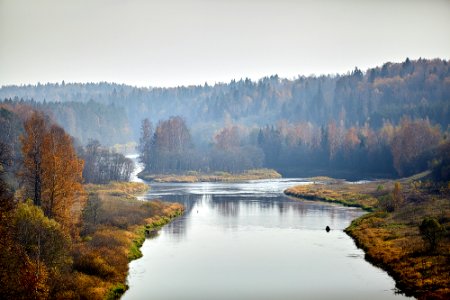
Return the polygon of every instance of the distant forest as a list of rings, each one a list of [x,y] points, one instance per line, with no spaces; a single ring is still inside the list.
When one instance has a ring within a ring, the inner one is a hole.
[[[155,145],[157,137],[155,133],[159,127],[170,131],[169,121],[188,131],[183,133],[186,142],[176,155],[182,157],[189,153],[189,163],[180,158],[178,163],[158,161],[159,166],[148,164],[149,171],[177,172],[189,170],[209,171],[214,170],[239,171],[246,168],[271,167],[289,175],[305,173],[328,173],[337,170],[360,174],[385,175],[407,175],[429,167],[431,154],[447,138],[450,118],[450,83],[449,60],[406,60],[401,63],[388,63],[364,72],[356,68],[352,72],[342,75],[300,77],[294,80],[282,79],[276,75],[253,81],[246,79],[210,85],[169,88],[142,88],[106,83],[64,83],[17,86],[5,86],[0,89],[0,97],[7,106],[25,105],[46,112],[83,146],[95,139],[107,146],[140,140],[143,119],[148,119],[152,130],[148,143]],[[168,161],[177,157],[166,151]]]

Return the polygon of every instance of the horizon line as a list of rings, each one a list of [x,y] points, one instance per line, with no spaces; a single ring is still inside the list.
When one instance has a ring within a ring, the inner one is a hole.
[[[303,74],[296,74],[291,77],[278,75],[277,73],[256,78],[252,78],[248,76],[237,78],[232,78],[227,81],[216,81],[213,83],[206,80],[202,83],[193,84],[169,85],[166,86],[162,85],[158,86],[134,84],[132,83],[109,81],[71,81],[67,82],[63,79],[60,81],[50,81],[43,83],[39,81],[34,83],[19,83],[4,84],[0,85],[0,89],[11,87],[26,87],[44,85],[71,85],[79,84],[83,85],[92,84],[97,85],[102,84],[106,84],[131,87],[131,88],[144,89],[175,89],[180,88],[201,87],[208,86],[213,87],[219,85],[226,85],[232,83],[233,81],[237,82],[249,79],[252,82],[257,83],[264,79],[274,77],[279,77],[280,80],[286,80],[293,81],[302,78],[309,78],[332,77],[345,76],[350,74],[355,70],[359,70],[364,74],[373,69],[379,68],[386,64],[399,64],[408,60],[413,61],[428,60],[426,61],[440,60],[450,62],[450,58],[443,58],[439,57],[429,58],[420,57],[415,59],[410,59],[407,57],[402,61],[387,61],[383,64],[368,68],[363,70],[356,66],[352,69],[341,73],[337,72],[333,73],[320,73],[322,74],[311,73],[307,75]]]

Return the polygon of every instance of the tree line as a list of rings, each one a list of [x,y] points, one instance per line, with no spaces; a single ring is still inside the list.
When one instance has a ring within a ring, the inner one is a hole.
[[[343,120],[345,128],[360,127],[366,124],[373,130],[378,130],[387,122],[398,125],[404,116],[414,119],[429,119],[432,124],[439,124],[444,131],[448,128],[450,117],[450,79],[449,64],[447,60],[436,59],[430,60],[425,59],[411,60],[407,59],[400,63],[386,63],[381,66],[362,71],[356,68],[347,74],[301,77],[290,80],[281,78],[276,75],[263,78],[257,81],[247,79],[233,80],[228,83],[218,83],[213,86],[208,85],[168,88],[140,88],[110,83],[63,83],[20,86],[8,86],[0,88],[0,98],[14,103],[22,101],[41,110],[45,110],[72,135],[79,139],[82,143],[87,143],[90,138],[96,139],[106,146],[139,139],[141,119],[148,118],[156,123],[176,115],[182,116],[191,129],[191,134],[198,147],[207,146],[212,135],[219,129],[230,123],[246,126],[262,126],[284,120],[290,123],[310,123],[316,127],[327,126],[332,119],[338,124]]]
[[[83,227],[82,220],[86,204],[88,197],[82,183],[106,183],[112,181],[127,181],[133,169],[133,162],[122,155],[111,151],[101,146],[99,142],[92,140],[86,146],[76,145],[74,139],[49,116],[26,105],[15,105],[1,104],[0,109],[0,245],[0,281],[2,288],[2,296],[6,299],[17,299],[76,298],[77,283],[74,278],[74,272],[83,271],[75,262],[83,258],[74,257],[73,246],[81,241],[80,231]]]
[[[61,127],[54,123],[43,113],[22,107],[20,111],[10,111],[3,114],[2,122],[9,125],[7,134],[2,130],[7,139],[0,141],[3,159],[0,168],[0,183],[1,195],[0,220],[2,253],[0,257],[0,278],[2,285],[2,295],[8,299],[19,298],[46,298],[64,288],[64,281],[69,274],[71,240],[78,238],[78,225],[85,199],[82,181],[83,160],[78,157],[71,138]],[[20,157],[20,162],[14,166],[8,163],[14,157]],[[10,185],[12,179],[16,179],[15,188]],[[20,147],[20,155],[13,153]],[[20,120],[19,113],[22,113],[23,124]],[[19,142],[19,147],[13,143]],[[21,133],[17,133],[18,128]]]
[[[205,172],[216,171],[221,171],[238,172],[250,169],[258,168],[262,166],[262,152],[255,149],[253,152],[252,145],[241,147],[241,141],[235,128],[225,128],[215,135],[212,149],[208,150],[196,148],[192,140],[190,132],[183,118],[176,116],[165,120],[159,121],[154,131],[151,121],[147,118],[142,121],[141,132],[141,136],[139,142],[140,160],[145,166],[145,172],[154,173],[178,173],[188,171],[201,171]]]
[[[104,184],[113,181],[128,181],[134,168],[134,164],[132,160],[124,156],[123,154],[114,152],[102,146],[98,140],[89,140],[85,147],[80,147],[78,151],[79,155],[83,158],[85,165],[83,172],[83,178],[86,183],[91,183]]]
[[[369,176],[407,176],[429,169],[438,148],[447,142],[448,131],[443,132],[438,125],[434,125],[427,119],[411,119],[405,116],[398,125],[386,121],[379,130],[372,129],[369,125],[346,127],[343,119],[338,122],[332,120],[325,126],[315,126],[310,123],[290,123],[282,120],[275,125],[268,125],[261,127],[250,127],[231,124],[216,131],[211,138],[211,143],[208,148],[195,147],[190,132],[183,118],[177,116],[159,122],[154,130],[151,122],[147,118],[142,121],[140,143],[139,141],[140,160],[145,164],[145,173],[167,173],[193,171],[209,172],[216,171],[239,172],[250,169],[265,167],[292,173],[308,175],[328,174],[336,172]]]

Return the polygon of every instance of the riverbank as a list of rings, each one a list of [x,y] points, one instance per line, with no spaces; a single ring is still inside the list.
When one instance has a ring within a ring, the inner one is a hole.
[[[374,211],[378,204],[377,196],[387,193],[384,191],[392,187],[393,183],[389,181],[378,181],[361,184],[349,184],[344,181],[325,177],[316,177],[309,179],[315,183],[295,186],[287,189],[284,192],[286,195],[307,200],[328,202],[341,204],[345,206],[362,208],[367,211]]]
[[[180,174],[150,174],[143,172],[139,173],[138,176],[139,178],[147,181],[171,183],[184,183],[207,182],[236,182],[252,180],[265,179],[274,179],[283,177],[278,172],[272,169],[254,169],[252,170],[248,170],[241,173],[216,172],[212,173],[200,173],[195,171],[191,171]]]
[[[371,212],[353,221],[344,231],[355,240],[356,245],[365,251],[367,260],[386,271],[395,279],[397,287],[408,295],[414,296],[420,299],[450,299],[450,293],[450,200],[450,191],[448,186],[440,186],[428,181],[423,182],[427,173],[417,176],[403,179],[398,181],[397,192],[393,193],[395,182],[386,180],[360,184],[314,184],[290,188],[284,192],[292,196],[306,199],[340,203],[346,205],[362,207]],[[433,217],[444,229],[436,249],[431,251],[420,233],[419,226],[426,217]],[[396,201],[393,206],[389,204]]]
[[[118,299],[127,289],[126,281],[129,261],[141,257],[140,248],[145,240],[146,235],[151,231],[155,232],[164,225],[183,213],[184,209],[180,203],[166,203],[159,201],[140,201],[136,199],[136,195],[141,194],[148,189],[148,185],[141,183],[134,183],[123,182],[104,185],[86,185],[85,188],[88,193],[89,197],[83,216],[81,234],[81,240],[73,246],[74,292],[79,298],[92,299]]]

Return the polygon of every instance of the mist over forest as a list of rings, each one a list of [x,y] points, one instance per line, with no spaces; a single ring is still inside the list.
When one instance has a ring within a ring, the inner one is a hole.
[[[272,0],[126,0],[0,0],[0,300],[33,299],[102,300],[179,299],[237,300],[286,299],[450,299],[450,61],[450,1]]]
[[[53,83],[19,86],[3,86],[0,90],[3,106],[15,107],[25,105],[44,112],[76,139],[77,144],[86,145],[94,140],[105,146],[142,141],[143,120],[147,118],[147,150],[150,160],[143,159],[147,169],[152,172],[211,171],[219,170],[233,172],[262,167],[274,168],[287,175],[312,175],[325,172],[331,175],[367,174],[385,176],[404,176],[427,168],[433,151],[448,134],[450,115],[450,81],[449,62],[441,59],[406,60],[400,63],[389,63],[367,70],[354,69],[346,74],[314,76],[285,79],[275,75],[255,81],[248,79],[234,80],[228,83],[170,88],[142,88],[112,83]],[[176,146],[163,136],[182,133],[185,142]]]

